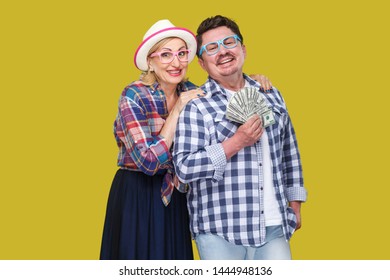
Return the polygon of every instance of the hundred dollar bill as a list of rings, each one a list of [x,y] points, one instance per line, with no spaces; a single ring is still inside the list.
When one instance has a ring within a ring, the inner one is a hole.
[[[272,110],[270,109],[266,111],[261,115],[263,126],[263,127],[267,127],[275,123],[274,115]]]
[[[275,121],[272,109],[269,107],[264,97],[256,88],[251,87],[247,87],[235,93],[229,101],[228,106],[227,104],[226,118],[230,120],[241,124],[246,122],[252,115],[257,114],[261,117],[263,122],[263,126],[266,127],[275,123]]]

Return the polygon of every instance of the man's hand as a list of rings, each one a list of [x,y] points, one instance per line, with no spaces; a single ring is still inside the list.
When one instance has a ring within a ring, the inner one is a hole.
[[[255,114],[250,118],[242,125],[238,128],[235,134],[235,137],[237,137],[237,141],[242,145],[241,149],[242,148],[253,145],[255,143],[259,140],[264,130],[262,124],[261,117],[260,119],[259,115]]]
[[[229,159],[245,147],[250,146],[257,142],[261,137],[264,130],[261,119],[256,113],[255,115],[248,119],[249,120],[239,127],[234,135],[230,138],[226,140],[222,143],[225,153],[227,159]]]
[[[300,229],[302,224],[301,221],[301,215],[300,211],[301,207],[301,202],[299,201],[292,201],[289,203],[291,208],[293,209],[297,219],[297,223],[296,230]]]

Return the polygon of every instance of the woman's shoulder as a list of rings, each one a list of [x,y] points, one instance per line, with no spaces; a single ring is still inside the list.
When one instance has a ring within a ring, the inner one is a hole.
[[[139,92],[143,91],[147,86],[140,81],[136,80],[138,81],[134,81],[127,85],[125,87],[123,91],[125,94],[128,91],[132,91]]]
[[[146,95],[149,94],[150,90],[150,86],[145,85],[145,84],[140,81],[135,81],[129,84],[123,89],[122,94],[123,97],[127,97],[134,100],[141,98]]]

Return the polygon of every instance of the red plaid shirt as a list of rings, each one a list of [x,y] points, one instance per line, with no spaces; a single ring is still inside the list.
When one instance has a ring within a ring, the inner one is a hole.
[[[118,159],[118,166],[131,170],[140,171],[148,175],[161,174],[165,174],[161,191],[162,200],[165,205],[169,204],[172,192],[175,186],[181,193],[186,191],[186,185],[179,182],[174,172],[170,147],[166,146],[166,141],[159,134],[168,116],[168,112],[165,94],[160,88],[158,82],[151,86],[146,86],[139,81],[136,81],[126,87],[123,91],[119,101],[118,110],[118,114],[114,123],[114,133],[119,150]],[[196,88],[196,86],[190,82],[185,82],[178,85],[178,93]]]

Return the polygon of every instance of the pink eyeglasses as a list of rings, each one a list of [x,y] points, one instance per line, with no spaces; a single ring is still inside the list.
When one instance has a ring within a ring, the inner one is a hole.
[[[177,57],[179,61],[183,62],[187,62],[189,60],[189,56],[190,50],[186,49],[185,49],[174,52],[175,51],[164,51],[152,53],[150,56],[151,57],[159,56],[161,63],[167,64],[172,62],[175,56]]]

